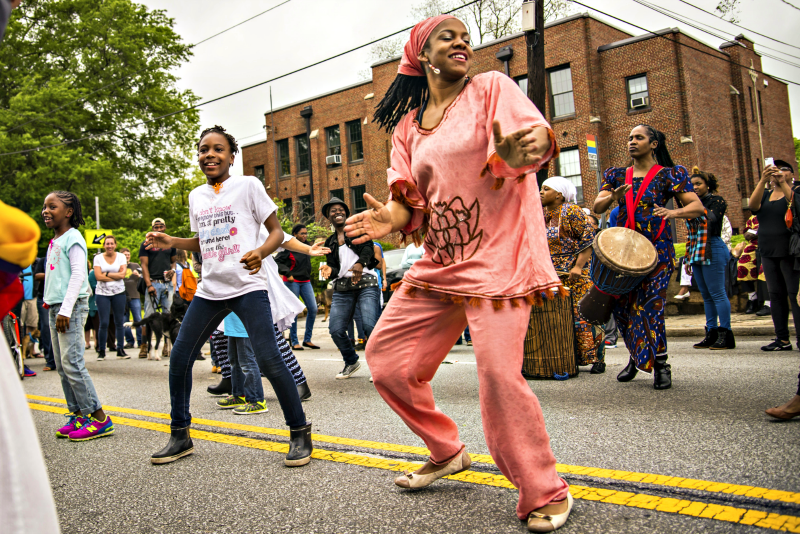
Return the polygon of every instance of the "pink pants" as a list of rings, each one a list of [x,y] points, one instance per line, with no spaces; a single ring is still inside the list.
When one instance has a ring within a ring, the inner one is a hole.
[[[415,297],[409,297],[402,286],[393,295],[372,334],[366,348],[366,356],[376,388],[385,401],[424,442],[431,452],[431,460],[438,464],[456,455],[463,446],[455,422],[436,407],[430,383],[441,363],[468,324],[476,356],[483,430],[490,453],[501,471],[520,492],[516,515],[524,520],[530,512],[558,499],[566,498],[569,486],[555,471],[556,460],[551,450],[540,404],[521,373],[525,335],[529,322],[531,307],[525,304],[513,309],[507,301],[502,309],[496,310],[485,300],[480,307],[443,302],[438,295],[417,291]]]

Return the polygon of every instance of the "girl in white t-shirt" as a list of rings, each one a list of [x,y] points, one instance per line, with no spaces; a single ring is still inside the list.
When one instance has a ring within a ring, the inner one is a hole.
[[[124,281],[127,267],[127,260],[124,254],[116,252],[117,243],[114,236],[108,235],[103,242],[104,253],[95,256],[93,264],[94,273],[97,280],[97,285],[95,289],[95,301],[98,309],[99,319],[98,341],[97,343],[98,361],[103,361],[105,357],[105,351],[111,312],[113,312],[115,327],[116,350],[118,359],[130,359],[123,349],[126,300]]]
[[[149,232],[146,237],[145,248],[177,248],[203,254],[202,278],[185,316],[170,358],[171,438],[166,447],[151,456],[151,462],[159,464],[172,462],[193,452],[193,444],[189,434],[191,416],[189,409],[194,357],[223,318],[233,311],[241,319],[252,343],[258,365],[273,387],[290,430],[290,449],[283,463],[288,466],[300,466],[309,463],[312,451],[311,426],[307,421],[293,377],[282,358],[275,339],[265,271],[261,268],[262,261],[281,245],[284,235],[276,215],[277,207],[267,195],[263,183],[253,176],[230,176],[230,168],[238,151],[237,141],[220,126],[203,131],[197,146],[198,163],[208,182],[192,191],[189,196],[190,227],[197,235],[192,238],[177,238],[161,233]],[[262,225],[270,232],[265,242],[258,238]]]

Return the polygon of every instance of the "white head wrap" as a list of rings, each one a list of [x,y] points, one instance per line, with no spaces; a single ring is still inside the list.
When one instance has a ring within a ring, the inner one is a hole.
[[[542,187],[546,186],[553,190],[559,192],[564,196],[565,202],[572,203],[576,203],[577,193],[576,188],[569,179],[559,176],[555,176],[546,180],[542,185]]]

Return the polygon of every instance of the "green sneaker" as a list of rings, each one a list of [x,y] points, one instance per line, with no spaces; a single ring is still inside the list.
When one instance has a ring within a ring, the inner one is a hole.
[[[225,398],[217,401],[218,406],[224,409],[230,409],[247,405],[246,401],[244,397],[238,397],[230,395]]]
[[[246,403],[245,405],[234,408],[233,413],[239,415],[247,415],[268,412],[265,401],[259,402]]]

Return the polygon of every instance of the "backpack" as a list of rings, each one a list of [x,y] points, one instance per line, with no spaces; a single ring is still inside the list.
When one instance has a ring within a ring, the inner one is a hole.
[[[193,298],[197,289],[197,279],[188,264],[182,271],[182,276],[181,285],[179,289],[179,294],[182,299],[188,302],[190,302]]]

